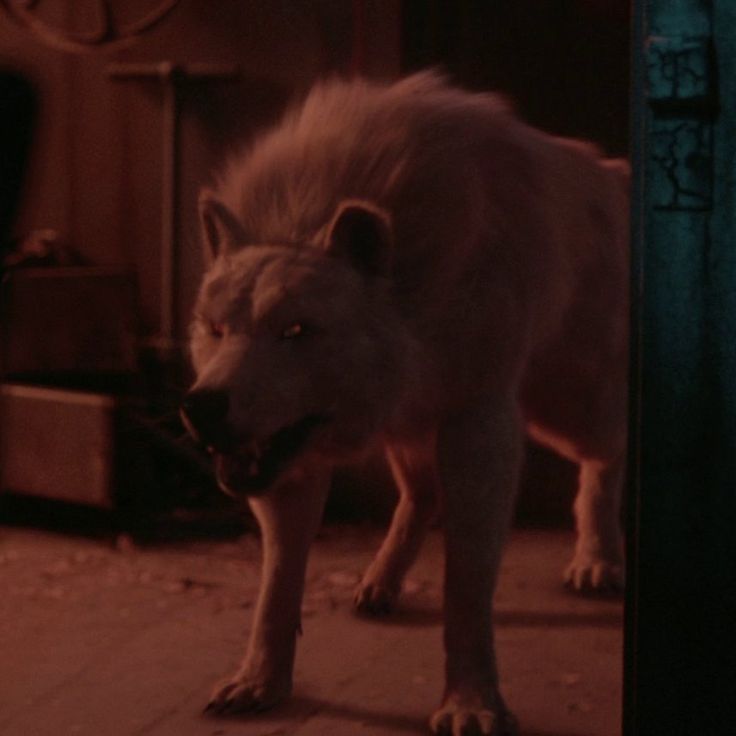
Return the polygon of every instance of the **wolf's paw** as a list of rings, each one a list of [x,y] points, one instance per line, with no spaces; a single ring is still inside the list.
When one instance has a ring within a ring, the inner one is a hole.
[[[518,724],[514,716],[504,708],[495,711],[485,707],[475,698],[469,701],[463,698],[449,697],[437,711],[430,717],[430,726],[433,733],[437,736],[518,736]]]
[[[236,676],[217,685],[204,712],[208,714],[222,715],[234,713],[255,712],[263,711],[273,707],[289,696],[291,689],[291,682],[265,682],[243,675]]]
[[[355,593],[353,603],[355,611],[360,615],[375,616],[387,616],[395,611],[398,599],[398,593],[388,587],[375,583],[371,583],[361,582]]]
[[[576,592],[585,593],[621,593],[624,588],[624,569],[621,562],[609,560],[594,556],[583,556],[577,555],[566,569],[564,575],[565,586]]]

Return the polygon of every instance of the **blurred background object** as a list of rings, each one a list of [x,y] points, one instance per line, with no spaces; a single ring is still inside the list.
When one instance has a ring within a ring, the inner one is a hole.
[[[0,62],[0,139],[2,147],[0,162],[0,264],[10,248],[10,242],[24,181],[24,177],[36,120],[37,106],[36,93],[30,81],[22,74],[11,68],[5,68]]]
[[[591,138],[615,155],[627,152],[628,80],[628,4],[617,0],[493,0],[375,0],[308,0],[262,3],[251,0],[107,0],[1,0],[0,57],[7,69],[0,98],[5,149],[1,219],[2,261],[8,274],[1,292],[0,366],[6,386],[0,408],[6,458],[0,457],[0,481],[4,490],[91,501],[97,493],[62,493],[53,466],[48,469],[45,493],[6,470],[26,447],[29,463],[39,452],[7,423],[23,421],[25,409],[80,436],[92,426],[108,426],[112,440],[94,450],[77,447],[78,463],[103,463],[109,503],[133,509],[126,496],[144,500],[132,519],[153,508],[175,507],[184,498],[196,510],[225,504],[214,490],[205,460],[183,434],[175,409],[189,378],[186,343],[189,314],[202,268],[196,195],[228,154],[276,120],[289,100],[304,93],[316,79],[336,73],[388,79],[434,64],[463,86],[506,93],[530,122],[556,133]],[[526,472],[520,516],[536,523],[569,523],[575,469],[533,447]],[[328,512],[340,518],[386,518],[395,498],[383,463],[374,460],[368,467],[339,474]],[[120,470],[136,467],[132,483]]]

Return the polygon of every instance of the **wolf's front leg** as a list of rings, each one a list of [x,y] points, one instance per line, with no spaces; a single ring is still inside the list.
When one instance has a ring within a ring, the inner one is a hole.
[[[499,691],[492,630],[491,605],[504,542],[513,510],[522,452],[522,437],[520,421],[515,403],[505,399],[482,402],[449,421],[442,429],[438,448],[440,472],[444,491],[445,528],[446,540],[444,634],[446,654],[446,683],[443,703],[430,719],[434,733],[450,736],[482,735],[505,736],[516,733],[515,720],[506,707]]]
[[[329,485],[329,472],[311,472],[298,482],[290,481],[261,497],[249,499],[249,504],[261,528],[263,556],[260,590],[252,628],[244,660],[236,674],[216,687],[206,711],[218,713],[266,710],[290,695],[297,633],[300,629],[300,612],[309,547],[319,526]]]

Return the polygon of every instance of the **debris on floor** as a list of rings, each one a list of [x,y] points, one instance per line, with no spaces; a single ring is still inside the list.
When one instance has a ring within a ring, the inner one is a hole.
[[[0,528],[0,651],[0,732],[6,736],[56,736],[69,734],[117,736],[270,736],[421,734],[442,690],[441,609],[442,547],[440,533],[433,532],[405,586],[400,610],[393,616],[373,621],[351,615],[352,591],[381,540],[379,528],[329,525],[321,532],[310,559],[292,701],[281,708],[255,717],[206,718],[200,712],[214,683],[235,668],[242,653],[258,586],[260,552],[258,539],[252,533],[230,541],[197,541],[142,545],[121,536],[113,543],[21,528]],[[572,534],[566,531],[516,530],[509,545],[496,598],[497,643],[504,694],[521,721],[523,736],[613,736],[620,733],[622,610],[621,600],[580,598],[564,591],[560,577],[572,545]]]

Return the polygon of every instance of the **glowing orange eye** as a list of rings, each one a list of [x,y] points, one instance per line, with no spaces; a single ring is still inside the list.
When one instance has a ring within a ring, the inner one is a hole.
[[[281,336],[284,339],[293,339],[303,334],[303,326],[299,323],[294,323],[282,331]]]

